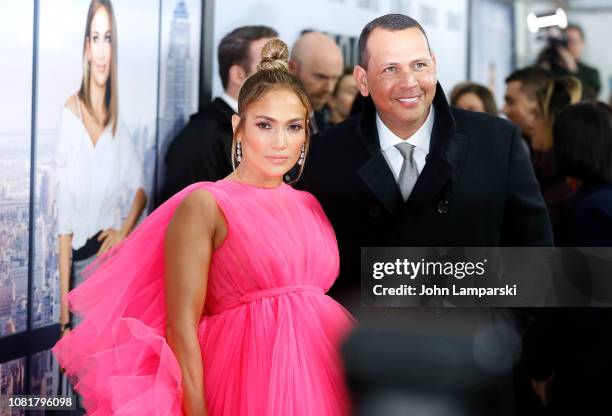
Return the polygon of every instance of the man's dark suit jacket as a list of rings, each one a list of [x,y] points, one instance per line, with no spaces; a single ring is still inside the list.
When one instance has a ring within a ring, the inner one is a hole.
[[[234,113],[231,107],[220,98],[216,98],[200,112],[192,116],[186,126],[172,142],[169,147],[165,158],[166,170],[164,185],[161,197],[161,203],[188,185],[201,181],[215,181],[223,178],[232,172],[231,159],[231,150],[232,136],[231,117]]]
[[[521,141],[519,128],[503,119],[449,107],[439,83],[434,100],[435,118],[427,161],[408,200],[404,202],[395,178],[381,150],[375,120],[376,113],[372,100],[368,98],[363,112],[313,137],[303,176],[299,187],[312,193],[321,203],[335,230],[341,254],[341,274],[334,287],[334,295],[351,285],[354,290],[359,284],[360,246],[397,246],[449,247],[458,246],[548,246],[552,244],[552,234],[546,208],[528,155]]]
[[[583,86],[586,90],[587,96],[593,99],[597,99],[597,97],[601,89],[601,83],[599,71],[595,68],[587,65],[579,61],[577,64],[577,73],[575,74],[578,78],[583,84]]]

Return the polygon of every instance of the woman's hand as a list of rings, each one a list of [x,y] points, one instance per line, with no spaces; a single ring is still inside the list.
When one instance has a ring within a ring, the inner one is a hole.
[[[147,199],[143,189],[139,188],[135,195],[130,211],[125,221],[120,230],[111,228],[105,230],[99,235],[98,240],[103,242],[97,254],[98,257],[121,242],[125,238],[126,238],[133,229],[145,206]]]
[[[64,325],[60,325],[62,326],[60,336],[60,338],[62,338],[67,335],[70,334],[71,330],[71,328],[69,327],[64,327]]]
[[[97,253],[98,256],[103,254],[107,251],[121,242],[126,236],[126,235],[123,231],[111,228],[109,228],[101,233],[98,238],[98,241],[102,241],[102,245]]]

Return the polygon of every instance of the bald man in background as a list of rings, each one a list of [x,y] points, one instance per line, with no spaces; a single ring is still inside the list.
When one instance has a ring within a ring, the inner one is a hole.
[[[333,92],[337,81],[343,72],[343,59],[341,50],[331,37],[319,32],[307,32],[298,38],[292,49],[289,64],[290,72],[300,78],[304,85],[314,112],[311,118],[312,134],[327,127],[327,121],[322,110]]]

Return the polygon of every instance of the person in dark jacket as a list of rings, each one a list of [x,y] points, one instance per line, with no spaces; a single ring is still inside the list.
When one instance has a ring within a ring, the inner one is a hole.
[[[588,65],[582,61],[583,54],[585,46],[585,37],[584,30],[579,25],[571,24],[565,30],[565,34],[567,41],[568,50],[575,61],[575,65],[571,68],[574,75],[578,77],[583,84],[587,96],[596,99],[601,90],[601,80],[599,72],[596,68]]]
[[[575,77],[567,76],[556,78],[548,71],[538,67],[527,67],[513,72],[506,80],[507,87],[505,97],[506,103],[503,109],[508,118],[519,126],[523,135],[530,144],[531,158],[536,176],[545,202],[546,203],[554,234],[558,234],[558,229],[560,218],[567,208],[574,194],[574,189],[558,170],[554,153],[554,144],[552,132],[552,126],[559,112],[564,108],[579,101],[581,96],[581,83]]]
[[[321,203],[335,230],[340,248],[341,262],[340,277],[331,293],[341,301],[344,295],[359,289],[360,247],[411,246],[547,246],[552,244],[551,230],[544,202],[518,128],[504,119],[450,107],[436,78],[436,59],[430,52],[425,32],[415,20],[403,15],[386,15],[372,21],[364,29],[360,38],[360,63],[353,70],[361,95],[368,97],[362,112],[314,137],[300,186],[314,194]],[[404,156],[406,144],[411,154]]]
[[[612,305],[612,263],[609,249],[612,245],[612,108],[600,101],[573,105],[563,110],[554,125],[555,152],[560,172],[579,182],[580,186],[562,222],[560,241],[565,274],[573,286],[567,286],[573,291],[564,294],[575,304],[606,306]],[[533,327],[528,332],[526,348],[533,388],[550,415],[607,414],[612,411],[610,400],[612,364],[609,352],[612,347],[612,313],[609,307],[591,307],[587,308],[553,308],[538,311]]]
[[[580,185],[570,208],[564,217],[562,240],[564,246],[587,247],[612,247],[612,110],[608,105],[601,102],[590,102],[574,105],[567,108],[560,113],[553,131],[557,161],[561,173],[576,180]]]

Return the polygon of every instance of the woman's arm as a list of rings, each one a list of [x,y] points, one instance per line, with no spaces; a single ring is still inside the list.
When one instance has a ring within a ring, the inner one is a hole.
[[[57,181],[56,185],[57,211],[57,227],[59,251],[60,303],[60,323],[62,327],[62,335],[68,332],[64,326],[70,323],[70,315],[67,303],[64,302],[64,298],[71,288],[70,286],[72,255],[73,225],[74,215],[71,201],[72,197],[68,183],[70,160],[75,151],[72,141],[72,130],[67,118],[62,115],[59,131],[57,147],[55,151],[54,161]],[[76,95],[71,95],[64,106],[78,118]]]
[[[121,229],[117,230],[112,228],[105,230],[99,235],[98,240],[103,242],[97,254],[99,256],[123,240],[132,231],[136,224],[146,205],[147,198],[143,189],[139,188],[135,195],[128,215],[123,224]]]
[[[63,326],[69,323],[69,312],[67,303],[64,299],[69,290],[70,281],[72,241],[72,234],[59,235],[59,264],[60,286],[60,324]],[[63,330],[62,334],[66,332]]]
[[[226,227],[215,201],[210,193],[202,190],[193,192],[181,203],[169,225],[165,239],[165,279],[167,320],[166,321],[166,338],[177,358],[182,372],[183,410],[186,416],[206,414],[204,395],[204,378],[200,347],[197,334],[200,320],[203,312],[207,289],[208,273],[213,249],[220,244],[218,240],[225,237]]]

